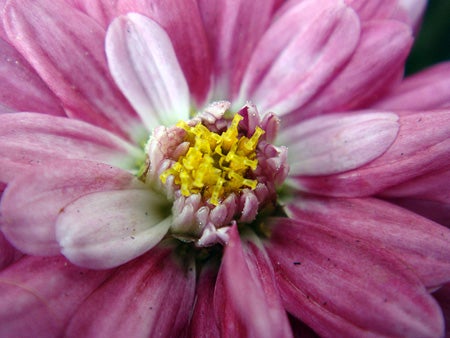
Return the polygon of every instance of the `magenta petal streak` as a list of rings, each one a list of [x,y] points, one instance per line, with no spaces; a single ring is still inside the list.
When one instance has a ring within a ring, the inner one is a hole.
[[[42,0],[31,1],[27,0],[11,0],[5,8],[5,25],[10,41],[24,56],[61,101],[68,115],[108,129],[117,133],[131,138],[138,124],[138,119],[108,74],[106,59],[104,53],[104,43],[105,31],[89,17],[77,11],[73,11],[70,6],[61,1],[53,2]]]
[[[94,292],[90,296],[80,307],[72,318],[65,334],[66,337],[157,337],[180,337],[186,328],[194,300],[195,282],[195,269],[192,262],[178,262],[171,254],[172,249],[155,248],[148,253],[118,269],[115,274]]]
[[[450,235],[447,229],[413,213],[386,202],[372,198],[362,199],[346,199],[305,196],[294,201],[285,208],[290,217],[300,222],[303,220],[316,223],[326,228],[353,236],[356,240],[367,241],[372,244],[390,251],[403,261],[413,268],[425,286],[432,289],[450,281]]]
[[[2,321],[0,328],[0,337],[54,337],[63,336],[65,327],[77,309],[86,297],[104,281],[112,273],[108,271],[91,271],[77,267],[69,263],[62,257],[33,257],[29,256],[22,259],[0,273],[0,314]]]
[[[214,304],[215,315],[221,331],[222,336],[235,337],[239,336],[260,337],[287,337],[292,336],[287,316],[280,301],[271,264],[265,252],[253,243],[242,243],[235,226],[230,231],[230,240],[226,247],[216,285]]]
[[[404,264],[391,257],[389,252],[385,251],[377,246],[359,241],[355,238],[320,227],[308,221],[295,221],[276,218],[270,243],[266,247],[274,265],[276,277],[286,310],[301,319],[322,337],[361,337],[370,334],[377,336],[427,337],[442,337],[444,328],[442,314],[439,307],[413,272]]]

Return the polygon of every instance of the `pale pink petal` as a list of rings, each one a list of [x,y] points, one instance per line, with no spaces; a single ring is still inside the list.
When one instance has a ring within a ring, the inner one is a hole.
[[[250,242],[243,246],[235,225],[230,231],[230,239],[225,248],[221,266],[217,279],[217,286],[215,292],[214,307],[216,319],[223,337],[287,337],[292,336],[286,313],[281,303],[275,283],[272,265],[263,249]]]
[[[280,130],[280,142],[288,147],[288,153],[290,168],[289,174],[293,176],[300,175],[310,175],[314,176],[334,174],[357,168],[377,158],[388,149],[396,138],[399,129],[398,116],[392,113],[368,112],[337,114],[321,116],[288,126]]]
[[[189,327],[189,337],[203,338],[218,337],[220,336],[219,329],[214,317],[211,312],[211,304],[213,304],[216,279],[217,273],[217,267],[213,264],[207,264],[202,267],[198,278],[196,292],[196,299],[192,314],[192,316]]]
[[[81,305],[68,326],[65,337],[180,337],[187,325],[194,300],[195,282],[195,268],[191,261],[186,260],[184,265],[174,257],[171,249],[154,248],[151,252],[119,268],[113,277],[109,279],[99,288]]]
[[[357,240],[366,241],[390,251],[413,268],[426,287],[433,288],[450,281],[450,230],[404,209],[383,201],[371,198],[367,199],[345,199],[333,198],[306,197],[296,199],[285,207],[289,216],[299,221],[314,222],[333,230],[353,236]]]
[[[442,314],[439,307],[411,270],[388,252],[377,246],[320,226],[315,223],[307,221],[296,222],[285,218],[276,220],[273,226],[270,242],[265,246],[274,265],[278,285],[287,311],[299,318],[316,331],[320,335],[329,336],[331,331],[334,336],[349,337],[377,336],[404,337],[442,337],[444,329]]]
[[[96,269],[104,269],[121,265],[141,255],[158,244],[165,235],[172,223],[167,211],[170,207],[161,195],[149,189],[122,189],[111,191],[102,191],[87,194],[66,205],[59,215],[56,224],[56,238],[61,248],[61,253],[76,265]]]
[[[11,0],[5,8],[5,25],[10,41],[28,61],[61,101],[68,115],[108,129],[133,138],[139,121],[109,75],[104,52],[105,31],[89,17],[60,1],[56,2],[47,0]]]
[[[279,114],[283,114],[297,108],[305,103],[322,87],[327,84],[352,54],[358,42],[360,30],[359,21],[355,13],[341,2],[325,0],[306,0],[292,6],[275,20],[264,35],[255,50],[252,58],[244,76],[240,97],[237,103],[242,103],[249,99],[256,103],[261,111],[271,110]]]
[[[382,155],[371,162],[359,168],[341,174],[318,177],[296,177],[298,187],[303,190],[333,196],[364,196],[376,194],[390,187],[423,175],[448,167],[450,158],[450,110],[441,110],[400,115],[399,123],[400,129],[397,138],[389,149]]]
[[[439,303],[442,309],[444,315],[446,326],[446,327],[445,337],[450,337],[450,284],[447,284],[433,294]]]
[[[180,120],[188,120],[190,105],[189,98],[189,89],[175,54],[169,37],[159,25],[146,17],[139,14],[132,13],[116,19],[109,27],[106,38],[106,52],[110,70],[117,84],[143,120],[148,130],[152,130],[161,124],[168,125],[174,124]]]
[[[84,194],[96,191],[106,191],[118,189],[144,187],[143,183],[137,182],[134,176],[120,169],[114,168],[104,164],[86,161],[64,160],[31,169],[20,175],[8,185],[3,194],[0,206],[2,221],[1,227],[7,238],[18,248],[26,253],[40,255],[55,255],[61,251],[55,237],[55,227],[57,216],[66,204]],[[111,211],[103,211],[108,214]]]
[[[0,181],[7,182],[16,176],[21,171],[33,165],[41,165],[51,160],[68,158],[98,161],[116,165],[128,169],[133,169],[136,160],[143,156],[141,151],[110,132],[83,122],[65,118],[33,113],[0,114],[0,162],[2,170],[0,174]]]
[[[91,271],[73,266],[62,257],[37,257],[29,256],[22,259],[0,273],[0,336],[5,337],[62,337],[67,323],[84,299],[110,275],[110,271]]]
[[[326,87],[317,94],[309,103],[302,107],[294,118],[303,118],[307,115],[315,115],[325,112],[350,110],[365,107],[367,102],[372,101],[394,84],[393,79],[397,79],[399,71],[401,71],[413,41],[410,28],[404,24],[394,21],[377,21],[363,24],[360,42],[350,60],[346,65]]]
[[[212,56],[214,63],[214,73],[216,81],[213,96],[216,99],[223,99],[234,97],[238,94],[239,88],[244,72],[257,43],[269,24],[274,10],[275,0],[262,1],[256,1],[238,0],[234,1],[222,0],[217,1],[203,0],[199,0],[199,5],[208,38],[211,46]]]
[[[435,109],[443,107],[450,107],[450,62],[445,62],[431,67],[414,75],[408,77],[402,82],[391,90],[387,95],[373,105],[374,108],[379,109],[414,110],[426,110]]]
[[[8,43],[0,38],[0,105],[4,106],[13,111],[37,111],[48,114],[64,116],[65,114],[59,101],[24,58]]]

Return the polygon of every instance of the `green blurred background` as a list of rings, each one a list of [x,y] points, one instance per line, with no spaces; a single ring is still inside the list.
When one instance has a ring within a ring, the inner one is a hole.
[[[446,60],[450,61],[450,0],[429,0],[424,19],[410,56],[408,60],[406,69],[408,74],[414,73],[432,64]]]

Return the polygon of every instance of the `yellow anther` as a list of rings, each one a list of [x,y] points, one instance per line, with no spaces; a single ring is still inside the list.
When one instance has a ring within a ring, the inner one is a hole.
[[[166,183],[168,177],[174,175],[174,183],[180,186],[181,194],[185,196],[198,193],[202,194],[203,198],[216,206],[229,194],[247,188],[255,189],[257,185],[257,180],[248,178],[249,171],[257,168],[258,162],[256,155],[256,149],[260,138],[265,131],[258,127],[250,138],[239,136],[239,123],[244,118],[236,113],[227,130],[220,134],[209,131],[205,126],[199,123],[193,127],[182,121],[176,125],[186,131],[185,141],[192,144],[185,155],[181,156],[175,164],[160,175],[161,182]]]
[[[246,150],[250,152],[255,151],[256,148],[260,137],[265,133],[260,127],[256,127],[255,131],[251,138],[246,142],[245,141],[244,147]]]

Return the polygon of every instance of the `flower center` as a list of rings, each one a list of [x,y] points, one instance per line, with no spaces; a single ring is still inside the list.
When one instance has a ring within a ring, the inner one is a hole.
[[[240,115],[235,115],[226,131],[220,134],[209,130],[200,122],[193,127],[182,121],[176,125],[186,131],[185,139],[190,145],[187,153],[179,158],[172,167],[163,172],[159,177],[164,185],[169,176],[173,175],[175,184],[179,185],[182,196],[188,196],[199,193],[212,204],[216,206],[231,193],[237,193],[246,187],[255,190],[258,181],[249,177],[250,170],[255,170],[258,164],[256,150],[260,137],[265,133],[258,125],[250,138],[243,136],[239,137],[238,124],[244,118]]]
[[[140,177],[165,193],[169,199],[173,201],[171,235],[186,242],[193,242],[198,246],[203,247],[226,242],[229,228],[234,224],[252,224],[260,214],[277,206],[277,187],[284,182],[288,172],[287,157],[287,148],[273,145],[279,122],[278,118],[270,113],[261,117],[255,106],[247,105],[229,118],[229,102],[219,101],[213,103],[189,121],[182,121],[171,127],[160,126],[154,130],[146,146],[147,160]]]

